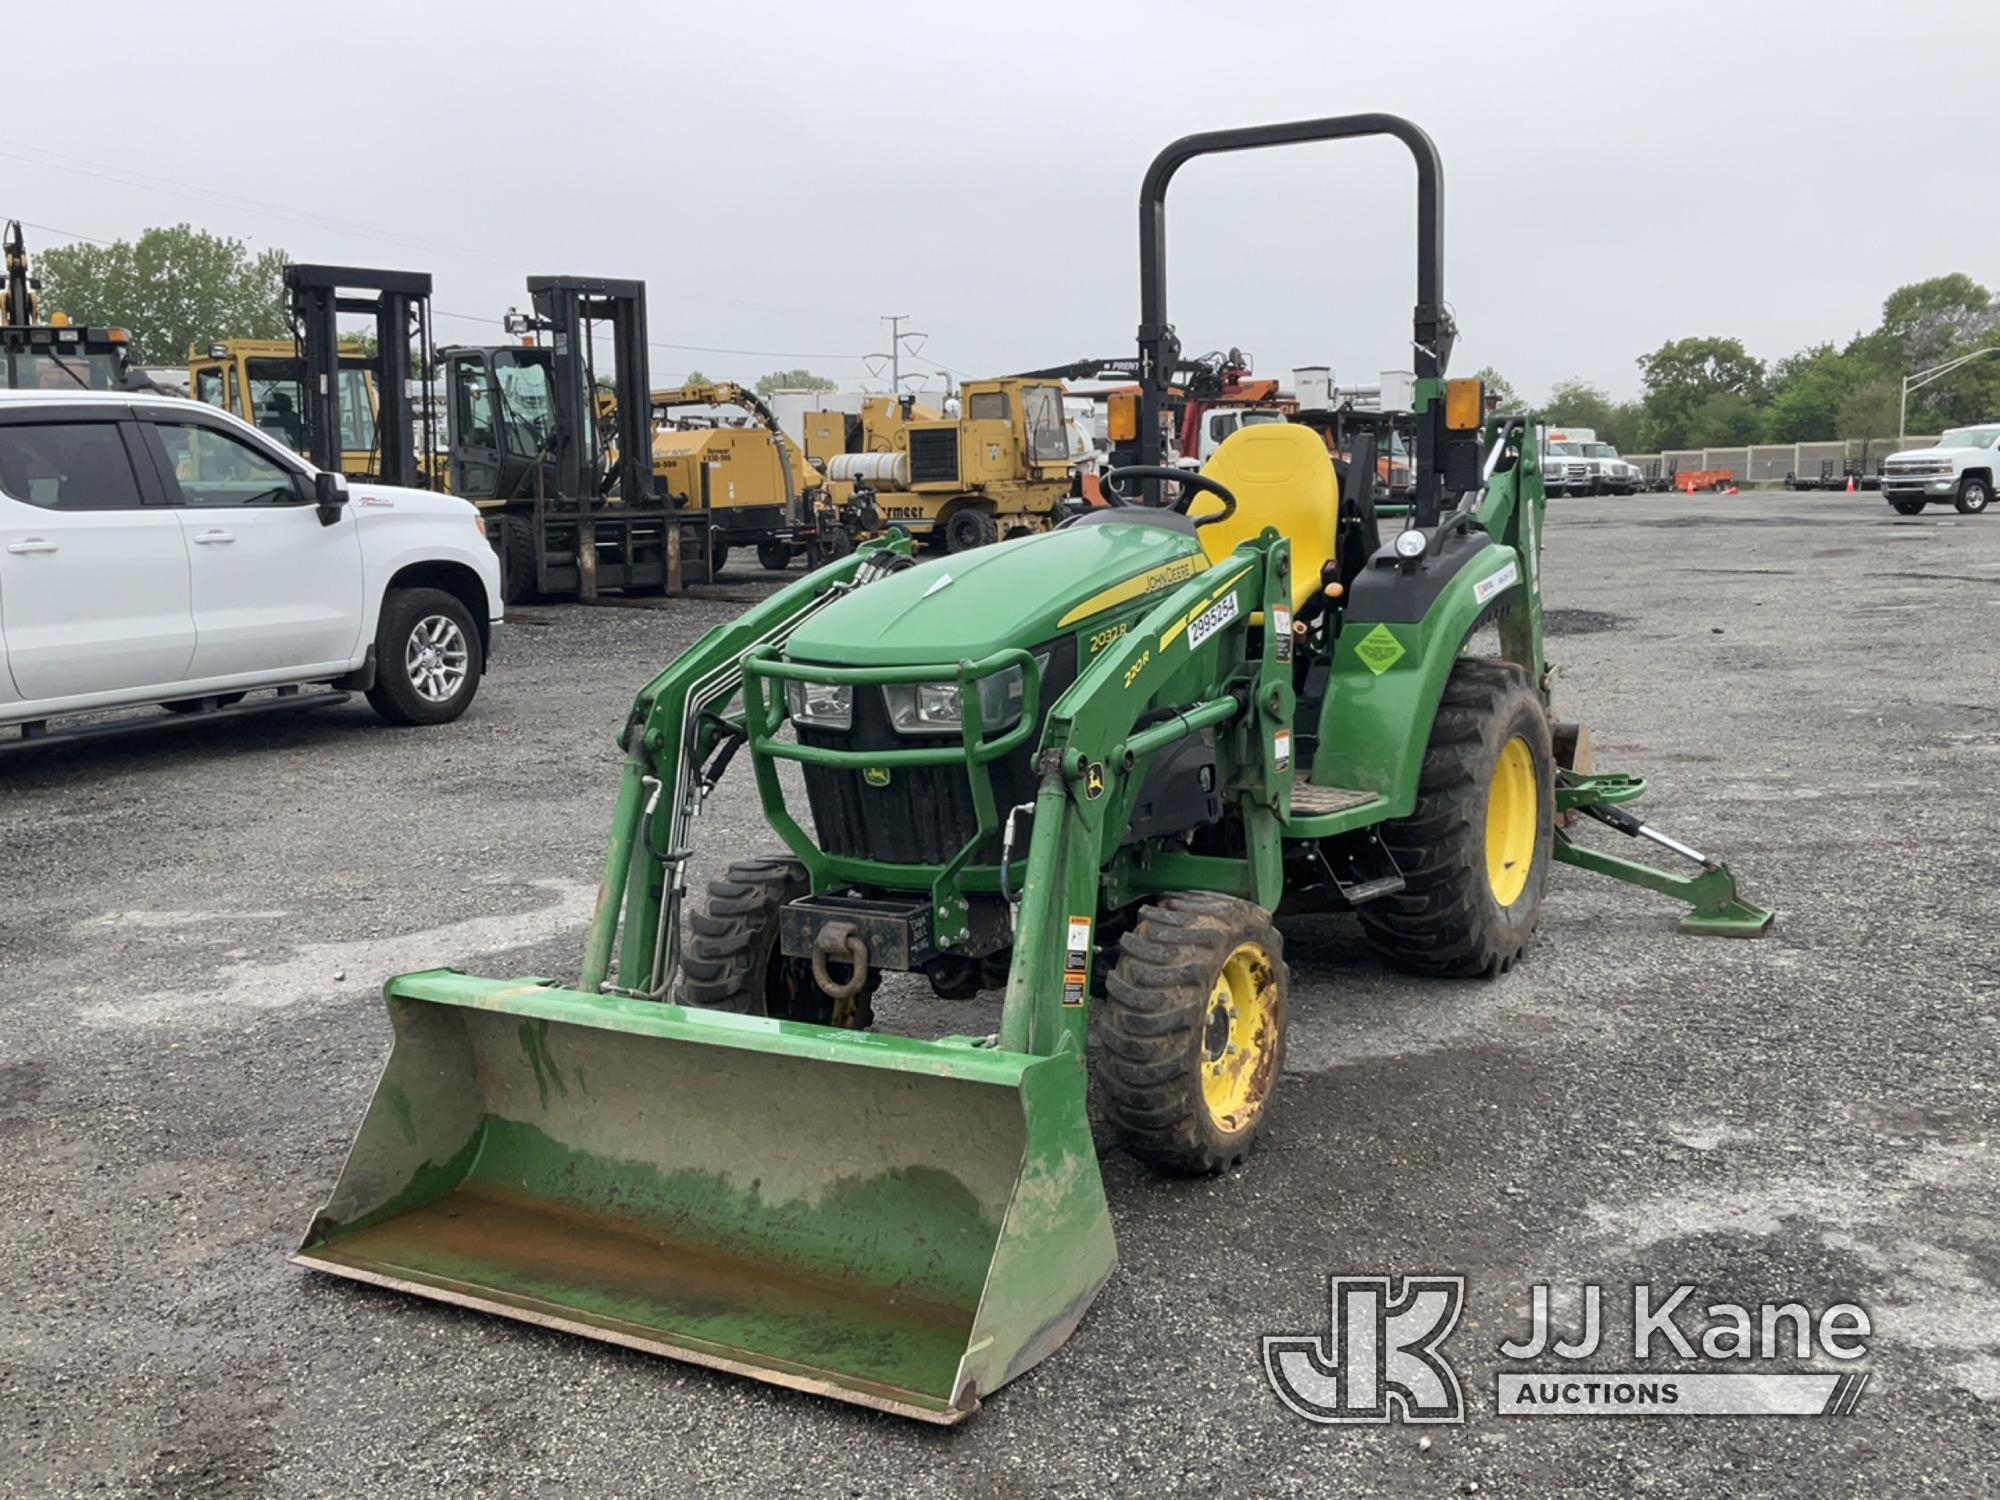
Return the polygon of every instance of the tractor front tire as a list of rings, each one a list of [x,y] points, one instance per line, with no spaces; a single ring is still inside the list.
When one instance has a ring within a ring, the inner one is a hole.
[[[994,517],[983,510],[968,507],[955,512],[944,525],[945,546],[948,553],[960,553],[997,542],[999,533]]]
[[[1241,1163],[1263,1127],[1282,1069],[1289,982],[1280,936],[1263,908],[1235,898],[1200,891],[1169,894],[1147,905],[1120,944],[1120,958],[1106,980],[1107,996],[1097,1029],[1098,1071],[1108,1114],[1125,1149],[1159,1170],[1181,1175],[1211,1175]]]
[[[1498,976],[1517,963],[1537,923],[1553,851],[1554,759],[1547,713],[1526,672],[1504,660],[1464,658],[1457,662],[1445,687],[1420,770],[1417,802],[1410,816],[1383,825],[1378,833],[1405,877],[1405,889],[1359,907],[1360,922],[1371,944],[1390,962],[1415,973],[1443,977]]]
[[[723,878],[709,883],[706,908],[689,911],[681,958],[681,1004],[825,1025],[834,1024],[834,1001],[817,987],[809,960],[784,957],[779,947],[779,911],[784,905],[811,892],[805,866],[786,856],[770,856],[731,864]],[[872,1022],[872,996],[879,982],[879,971],[871,971],[867,983],[855,999],[854,1027],[865,1030]],[[827,965],[836,980],[845,977],[845,965]]]

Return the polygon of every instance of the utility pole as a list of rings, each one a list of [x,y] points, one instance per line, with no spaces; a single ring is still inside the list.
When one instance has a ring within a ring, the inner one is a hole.
[[[903,332],[901,325],[910,320],[908,315],[882,315],[880,320],[890,325],[891,331],[890,348],[888,352],[873,354],[868,358],[889,360],[892,372],[891,391],[900,395],[901,389],[900,361],[904,350],[906,340],[924,341],[929,335],[921,332]],[[923,345],[919,341],[909,352],[915,354]]]
[[[1911,373],[1902,378],[1899,415],[1898,448],[1902,447],[1906,434],[1908,397],[1911,391],[1921,388],[1977,358],[2000,351],[2000,345],[1990,345],[1924,370]]]

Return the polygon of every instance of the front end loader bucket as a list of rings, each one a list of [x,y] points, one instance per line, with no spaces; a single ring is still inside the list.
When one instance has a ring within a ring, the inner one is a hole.
[[[988,1394],[1060,1346],[1115,1265],[1109,1218],[1086,1116],[1083,1063],[1073,1052],[1050,1057],[860,1033],[429,970],[389,983],[394,1049],[339,1180],[294,1259],[317,1269],[940,1423],[960,1421]]]

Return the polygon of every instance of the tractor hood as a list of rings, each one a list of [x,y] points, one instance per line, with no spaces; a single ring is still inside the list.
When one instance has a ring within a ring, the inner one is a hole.
[[[1209,566],[1195,538],[1161,523],[1093,522],[927,561],[868,586],[806,620],[791,637],[785,654],[792,660],[856,666],[947,663],[979,659],[1007,646],[1036,646],[1099,616],[1182,582]]]

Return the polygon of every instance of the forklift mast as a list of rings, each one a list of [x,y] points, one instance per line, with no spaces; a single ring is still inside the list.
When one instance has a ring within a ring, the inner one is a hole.
[[[413,489],[427,486],[425,459],[433,446],[432,383],[434,379],[429,304],[433,278],[427,273],[297,263],[284,268],[294,333],[305,368],[309,458],[319,469],[342,471],[339,314],[362,314],[374,318],[377,455],[366,477]],[[421,452],[418,447],[409,391],[412,339],[424,353]]]
[[[557,494],[582,499],[602,496],[606,486],[600,445],[591,443],[598,392],[592,335],[597,324],[607,325],[612,340],[616,470],[619,495],[624,505],[637,510],[660,502],[651,462],[653,440],[644,282],[636,280],[532,275],[527,282],[538,331],[548,334],[557,437],[555,478]]]

